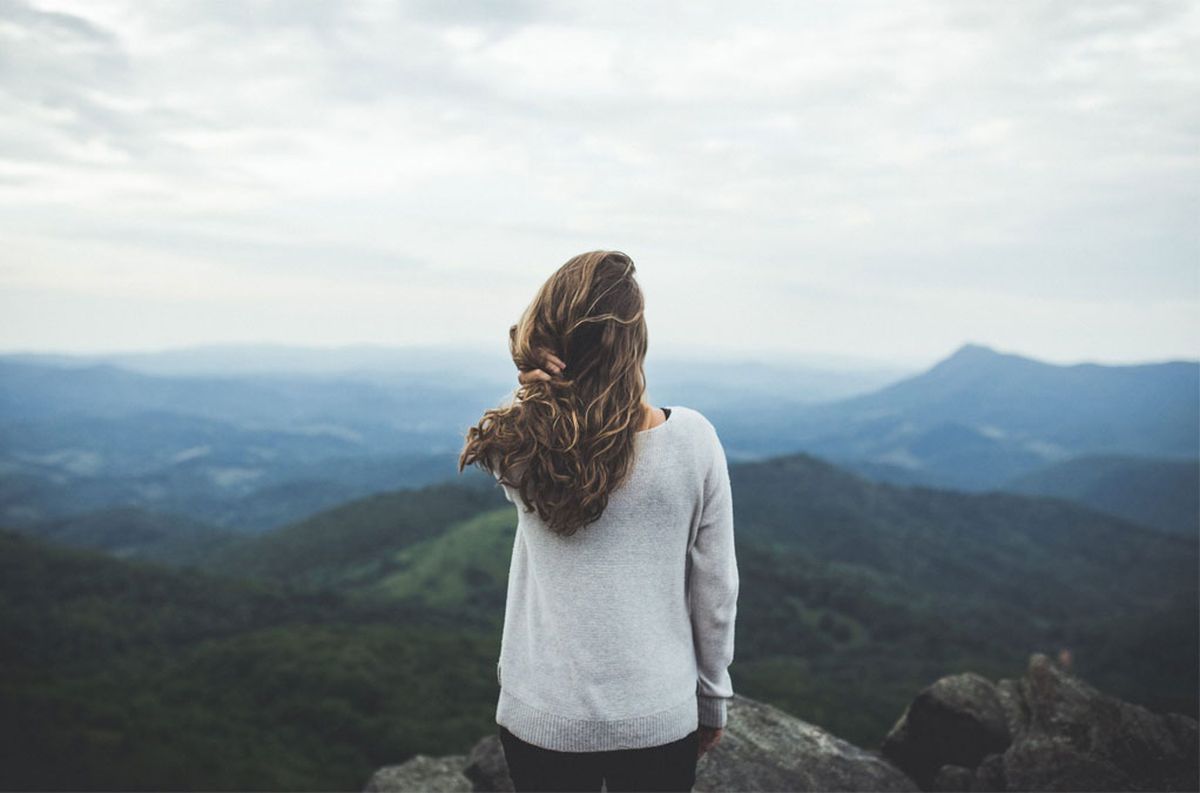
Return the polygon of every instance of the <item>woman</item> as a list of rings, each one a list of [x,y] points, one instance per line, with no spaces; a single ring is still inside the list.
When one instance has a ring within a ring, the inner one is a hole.
[[[733,689],[728,668],[733,659],[738,576],[734,543],[732,499],[725,453],[713,425],[699,411],[683,406],[656,408],[645,399],[644,361],[648,342],[642,297],[631,258],[619,251],[594,251],[571,258],[545,282],[510,333],[510,352],[521,374],[512,398],[469,429],[458,470],[474,463],[493,474],[518,511],[497,677],[501,689],[495,719],[516,790],[621,790],[692,790],[698,758],[721,738]]]

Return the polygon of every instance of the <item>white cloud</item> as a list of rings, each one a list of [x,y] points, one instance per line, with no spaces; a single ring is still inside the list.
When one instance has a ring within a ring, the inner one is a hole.
[[[965,339],[1080,359],[1200,353],[1200,325],[1180,318],[1200,306],[1196,217],[1200,208],[1199,11],[1189,3],[959,2],[711,5],[707,4],[165,3],[44,0],[0,6],[0,235],[22,242],[5,254],[1,275],[9,296],[38,289],[39,312],[0,336],[3,346],[62,345],[88,293],[98,300],[196,300],[211,307],[214,339],[241,300],[276,301],[257,334],[318,343],[327,338],[294,303],[318,291],[378,341],[428,341],[431,327],[481,340],[503,332],[543,277],[574,252],[604,246],[630,251],[661,301],[655,338],[739,346],[937,358]],[[421,305],[377,299],[390,283],[422,281]],[[729,315],[731,300],[744,308],[733,331],[705,318]],[[1092,330],[1085,337],[1071,332],[1082,303]],[[128,326],[114,324],[107,338],[128,347]],[[798,316],[822,317],[822,328],[786,322]],[[200,310],[186,326],[205,340]],[[184,331],[166,326],[149,331],[174,340]],[[710,285],[677,296],[698,278]],[[397,310],[423,321],[392,321]],[[462,304],[496,306],[464,314]],[[89,344],[107,336],[93,324]],[[1022,323],[1019,305],[1039,321]]]

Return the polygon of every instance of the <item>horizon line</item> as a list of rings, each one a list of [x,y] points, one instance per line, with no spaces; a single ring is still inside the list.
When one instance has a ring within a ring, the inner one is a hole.
[[[765,350],[754,355],[731,348],[707,348],[701,345],[687,347],[675,344],[659,344],[662,359],[703,359],[725,362],[734,361],[818,366],[835,364],[898,368],[930,367],[968,349],[986,350],[998,356],[1023,358],[1058,366],[1089,364],[1105,366],[1130,366],[1173,363],[1200,363],[1200,359],[1183,356],[1113,360],[1081,359],[1058,361],[975,341],[964,341],[948,352],[931,358],[919,357],[870,356],[794,349]],[[477,353],[485,353],[507,347],[506,343],[493,344],[471,341],[431,342],[348,342],[329,344],[262,341],[220,341],[185,343],[172,346],[84,350],[72,349],[0,348],[0,357],[58,357],[83,359],[123,356],[147,356],[259,349],[265,351],[285,351],[334,354],[356,351],[395,352],[435,352],[449,350]]]

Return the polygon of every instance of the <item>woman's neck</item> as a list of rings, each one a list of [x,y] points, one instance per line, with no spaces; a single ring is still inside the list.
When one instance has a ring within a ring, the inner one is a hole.
[[[643,402],[642,405],[644,414],[642,423],[638,431],[650,429],[663,423],[666,419],[665,413],[658,408]]]

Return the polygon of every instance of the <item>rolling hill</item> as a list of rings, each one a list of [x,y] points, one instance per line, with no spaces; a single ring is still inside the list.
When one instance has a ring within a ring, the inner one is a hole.
[[[1188,709],[1197,685],[1186,665],[1196,658],[1197,539],[1172,535],[1059,499],[994,492],[981,494],[876,483],[801,452],[761,462],[731,464],[740,565],[748,582],[737,649],[740,679],[767,701],[800,703],[799,681],[837,695],[828,704],[829,719],[845,734],[865,738],[883,725],[861,714],[891,714],[916,681],[968,663],[999,673],[1035,652],[1071,648],[1078,666],[1132,700],[1160,708]],[[356,501],[260,537],[241,540],[205,563],[210,568],[299,585],[332,587],[360,598],[410,598],[479,626],[499,625],[516,513],[485,477]],[[1165,653],[1155,676],[1130,675],[1136,653],[1122,638],[1161,628],[1160,639],[1187,636],[1189,641]],[[879,686],[854,708],[848,707],[845,670],[871,668]]]
[[[494,670],[516,514],[491,478],[473,469],[459,481],[358,499],[257,537],[240,537],[198,553],[181,568],[110,557],[0,532],[0,630],[6,631],[0,704],[11,715],[2,737],[20,758],[9,777],[26,787],[272,789],[342,789],[368,769],[410,753],[457,753],[492,725],[496,692]],[[1194,715],[1197,689],[1197,541],[1153,530],[1058,499],[999,493],[976,494],[874,483],[804,453],[731,467],[742,580],[734,679],[739,691],[795,713],[863,746],[876,745],[916,690],[946,673],[1013,674],[1033,651],[1071,650],[1076,668],[1133,702]]]
[[[1019,493],[1060,497],[1112,514],[1169,532],[1194,536],[1200,532],[1200,461],[1138,457],[1126,455],[1086,455],[1042,468],[1015,478],[1005,484],[1004,489]]]
[[[498,693],[493,670],[497,633],[476,630],[420,605],[395,601],[357,604],[329,590],[313,591],[108,557],[0,529],[0,669],[0,737],[5,747],[3,789],[44,790],[349,790],[358,785],[371,768],[398,757],[464,751],[493,725],[490,704]]]
[[[90,356],[0,355],[0,522],[20,528],[122,506],[171,513],[234,531],[252,533],[275,528],[360,496],[456,478],[454,459],[468,423],[513,387],[515,370],[502,352],[455,347],[314,349],[249,345]],[[685,393],[707,405],[774,405],[781,396],[798,403],[862,392],[900,375],[889,369],[820,367],[791,362],[653,360],[656,394]]]
[[[0,356],[0,519],[15,526],[118,506],[181,514],[219,527],[250,533],[275,528],[359,496],[455,478],[452,463],[467,425],[506,391],[512,369],[483,357],[440,358],[431,351],[358,351],[348,359],[304,350],[234,349],[227,374],[220,374],[217,351],[113,358],[157,373],[129,370],[103,359],[91,363],[34,356]],[[661,361],[652,366],[651,393],[657,403],[693,405],[719,426],[729,459],[751,461],[803,450],[879,481],[980,491],[1001,488],[1018,476],[1082,455],[1113,454],[1197,460],[1200,364],[1184,361],[1123,366],[1088,364],[1058,366],[968,343],[927,370],[893,382],[874,370],[833,371],[753,361]],[[247,368],[262,359],[272,370],[256,374]]]
[[[178,515],[141,509],[136,507],[111,507],[71,516],[46,520],[22,528],[23,533],[51,541],[57,544],[102,551],[115,558],[131,558],[182,564],[220,545],[233,541],[238,534]]]

